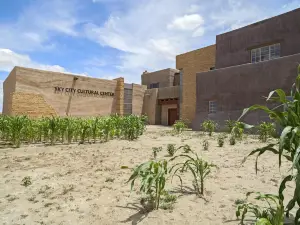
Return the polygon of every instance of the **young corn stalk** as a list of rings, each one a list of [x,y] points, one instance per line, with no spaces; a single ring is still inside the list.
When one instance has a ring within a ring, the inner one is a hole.
[[[192,173],[193,177],[193,184],[196,194],[200,196],[205,194],[204,193],[204,183],[208,176],[211,172],[211,168],[216,167],[214,164],[211,164],[200,158],[199,159],[198,155],[194,152],[192,156],[184,154],[179,155],[172,158],[170,161],[172,161],[178,158],[187,159],[183,162],[181,162],[176,164],[172,166],[169,172],[173,173],[172,178],[176,176],[180,179],[181,185],[182,187],[182,179],[180,175],[178,175],[178,171],[182,172],[185,171],[189,171]]]
[[[267,139],[273,136],[274,136],[275,132],[275,129],[273,124],[272,123],[264,122],[260,124],[259,125],[257,128],[258,128],[258,132],[260,141],[265,142],[267,142]]]
[[[276,143],[269,144],[264,147],[253,150],[247,157],[257,154],[255,166],[257,172],[258,157],[268,151],[278,155],[279,161],[279,167],[281,167],[282,161],[282,157],[284,157],[290,162],[292,169],[289,175],[284,178],[281,183],[279,189],[279,197],[282,202],[284,199],[284,192],[287,182],[295,182],[295,187],[294,194],[292,198],[286,206],[286,216],[288,217],[291,210],[296,206],[295,225],[300,225],[300,64],[298,67],[298,75],[295,82],[292,87],[289,98],[287,96],[285,92],[280,88],[270,92],[266,100],[276,102],[280,106],[270,109],[266,106],[258,105],[254,105],[244,110],[240,118],[240,119],[248,112],[254,110],[262,110],[267,113],[272,121],[283,129],[278,142]],[[284,107],[283,111],[278,108],[280,107]]]
[[[173,125],[173,129],[175,132],[175,133],[179,134],[183,132],[183,131],[187,129],[187,125],[182,121],[178,120],[180,121],[176,121]]]
[[[155,209],[159,209],[161,196],[165,190],[166,178],[166,177],[168,173],[168,165],[166,160],[162,160],[164,161],[151,161],[144,163],[140,165],[135,169],[127,182],[131,182],[131,189],[132,191],[136,180],[139,179],[141,180],[141,184],[140,191],[148,196],[151,201],[153,201],[153,204]]]
[[[251,214],[252,215],[256,218],[255,225],[283,225],[284,217],[284,206],[282,201],[278,196],[269,194],[262,194],[258,192],[255,193],[256,195],[255,200],[257,200],[266,206],[258,206],[258,205],[247,202],[239,204],[236,211],[236,215],[239,220],[240,217],[240,225],[244,225],[245,218],[247,214]],[[250,192],[246,194],[247,198],[247,200],[250,195],[254,193],[254,192]]]
[[[202,127],[206,133],[207,131],[208,133],[209,134],[207,135],[212,136],[212,134],[215,130],[217,127],[217,123],[215,121],[211,120],[207,120],[202,123]]]
[[[16,116],[12,117],[9,117],[9,132],[11,136],[11,140],[14,146],[18,148],[19,148],[21,144],[21,142],[23,131],[25,128],[28,118],[25,116]]]

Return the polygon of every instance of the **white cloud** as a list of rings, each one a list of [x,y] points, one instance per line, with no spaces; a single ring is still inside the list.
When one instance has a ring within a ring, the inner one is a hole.
[[[52,65],[40,64],[36,62],[32,61],[32,60],[28,55],[20,54],[19,54],[8,49],[0,49],[0,71],[10,72],[13,68],[15,66],[21,66],[39,69],[48,70],[58,72],[67,72],[64,68],[58,65]]]
[[[78,35],[75,29],[76,25],[81,22],[76,15],[77,9],[74,1],[50,0],[52,1],[35,1],[21,12],[16,21],[7,23],[0,22],[0,48],[8,48],[13,50],[22,51],[45,50],[51,49],[55,46],[52,37],[59,34],[74,36]]]
[[[204,20],[202,16],[198,14],[193,14],[189,15],[185,15],[180,17],[175,18],[167,27],[169,28],[167,29],[184,30],[193,30],[200,26],[204,24]]]

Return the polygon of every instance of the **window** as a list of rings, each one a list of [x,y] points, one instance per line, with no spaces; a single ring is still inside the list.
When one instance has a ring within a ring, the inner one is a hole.
[[[216,113],[217,109],[217,102],[215,101],[209,101],[209,113]]]
[[[149,85],[149,89],[158,88],[159,88],[159,83],[152,83]]]
[[[279,43],[268,46],[265,46],[260,48],[252,49],[251,52],[251,62],[253,63],[270,60],[272,59],[279,58],[280,56],[280,45]]]

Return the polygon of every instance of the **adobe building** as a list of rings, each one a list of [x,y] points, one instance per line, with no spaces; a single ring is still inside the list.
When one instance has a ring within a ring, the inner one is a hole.
[[[124,115],[129,114],[142,115],[144,93],[146,88],[145,86],[134,84],[125,84],[123,78],[119,78],[112,80],[107,80],[56,72],[46,71],[21,67],[15,67],[11,72],[3,84],[3,115],[27,115],[33,117],[50,116],[54,115],[61,116],[102,116],[114,114]]]
[[[200,124],[206,119],[211,119],[216,121],[222,126],[225,120],[230,119],[237,120],[242,113],[243,109],[255,104],[267,105],[264,96],[268,96],[270,91],[280,88],[289,93],[297,75],[297,68],[300,63],[300,8],[287,13],[268,19],[247,26],[233,31],[218,35],[216,38],[215,65],[211,70],[207,69],[210,65],[204,61],[199,61],[198,64],[207,64],[206,71],[198,70],[195,81],[196,93],[195,116],[192,125],[193,129],[200,129]],[[253,124],[268,120],[268,116],[263,111],[255,111],[248,114],[243,121]],[[185,70],[183,76],[190,75]],[[268,103],[267,106],[276,106]]]
[[[149,124],[166,125],[173,125],[175,121],[179,119],[180,111],[180,102],[179,98],[180,92],[180,75],[179,70],[167,68],[169,69],[166,69],[149,73],[150,72],[145,71],[141,76],[142,85],[148,87],[144,94],[144,104],[143,113],[148,116]]]

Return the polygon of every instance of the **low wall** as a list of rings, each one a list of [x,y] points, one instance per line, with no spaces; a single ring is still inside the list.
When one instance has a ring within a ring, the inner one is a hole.
[[[297,74],[297,67],[300,61],[300,54],[294,55],[268,61],[252,64],[247,64],[210,71],[197,74],[196,92],[197,96],[196,109],[196,114],[193,123],[193,129],[200,130],[200,124],[206,119],[213,119],[222,124],[225,119],[237,119],[241,114],[244,108],[246,108],[254,104],[266,104],[264,96],[268,96],[269,92],[278,88],[283,88],[288,94]],[[244,119],[244,121],[252,124],[268,119],[265,113],[256,111],[258,112],[250,112]],[[217,102],[217,113],[213,114],[208,114],[208,102],[213,100]]]

